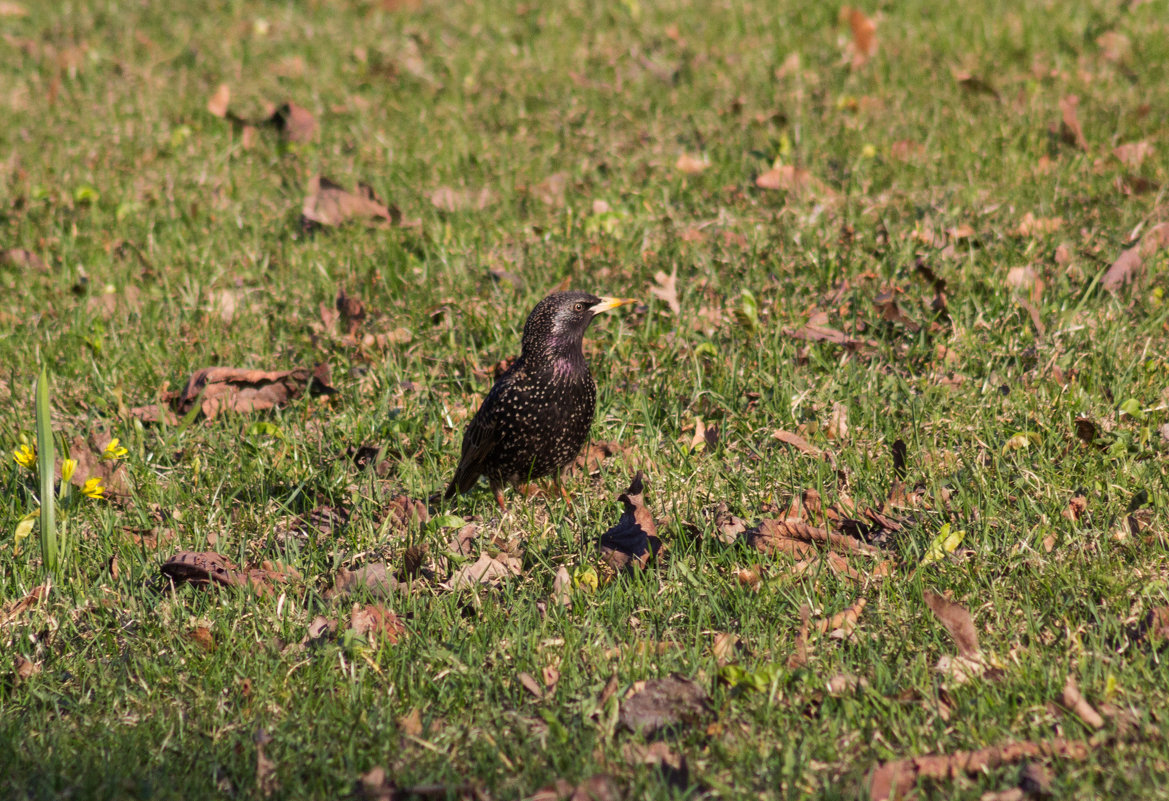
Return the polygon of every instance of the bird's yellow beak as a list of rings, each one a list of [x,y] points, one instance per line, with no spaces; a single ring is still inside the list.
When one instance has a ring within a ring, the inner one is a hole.
[[[611,310],[619,307],[625,305],[637,303],[637,299],[627,298],[602,297],[600,303],[594,305],[589,309],[592,313],[597,314]]]

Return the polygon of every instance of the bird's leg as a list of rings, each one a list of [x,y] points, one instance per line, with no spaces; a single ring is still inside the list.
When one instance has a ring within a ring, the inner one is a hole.
[[[490,487],[496,502],[502,512],[507,512],[503,494],[502,486],[494,482],[490,482]]]
[[[561,473],[557,470],[552,479],[553,485],[559,493],[566,505],[571,506],[572,502],[571,497],[561,482]]]

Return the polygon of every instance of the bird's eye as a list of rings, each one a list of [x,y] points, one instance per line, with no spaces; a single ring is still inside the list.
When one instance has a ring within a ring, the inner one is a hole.
[[[580,312],[578,311],[583,311],[584,307],[583,303],[578,302],[574,304],[574,310]]]

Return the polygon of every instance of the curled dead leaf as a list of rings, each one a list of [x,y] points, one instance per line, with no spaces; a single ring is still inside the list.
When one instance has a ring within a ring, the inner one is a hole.
[[[622,726],[648,737],[658,731],[680,725],[693,725],[709,715],[711,710],[707,692],[696,682],[677,673],[663,678],[635,682],[620,703],[619,721]]]
[[[225,367],[208,367],[195,371],[171,405],[177,414],[184,415],[198,404],[204,416],[210,420],[223,411],[246,413],[279,407],[298,397],[307,390],[312,395],[330,395],[336,392],[329,384],[329,365],[322,364],[310,371],[306,368],[277,372]]]
[[[1138,244],[1123,251],[1102,277],[1100,282],[1102,287],[1113,293],[1124,286],[1137,280],[1144,271],[1146,263],[1158,252],[1169,247],[1169,221],[1155,226],[1144,235]]]
[[[1068,674],[1061,698],[1063,705],[1072,711],[1092,728],[1099,729],[1104,726],[1104,721],[1101,716],[1081,694],[1073,676]]]
[[[1088,150],[1088,144],[1084,135],[1078,116],[1079,97],[1075,95],[1068,95],[1061,98],[1059,102],[1061,114],[1060,135],[1064,142],[1083,150]]]
[[[676,169],[686,174],[697,174],[706,170],[711,164],[703,157],[699,157],[684,153],[680,155],[675,165]]]
[[[357,193],[350,193],[338,184],[321,175],[314,175],[310,180],[308,191],[302,207],[302,225],[309,227],[316,225],[334,227],[353,220],[376,226],[386,226],[401,223],[401,214],[395,206],[388,206],[378,199],[371,188],[361,184]]]

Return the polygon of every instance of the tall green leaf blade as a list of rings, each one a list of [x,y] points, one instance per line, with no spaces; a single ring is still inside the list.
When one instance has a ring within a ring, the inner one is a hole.
[[[43,365],[36,384],[35,395],[36,433],[40,490],[40,540],[43,564],[49,573],[57,573],[59,559],[58,538],[55,515],[56,505],[53,491],[55,454],[54,443],[50,419],[50,407],[47,369]]]

